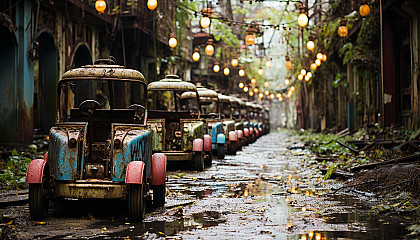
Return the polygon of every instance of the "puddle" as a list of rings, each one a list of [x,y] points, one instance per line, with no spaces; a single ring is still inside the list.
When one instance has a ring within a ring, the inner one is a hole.
[[[122,231],[115,232],[109,233],[105,233],[97,238],[91,238],[94,239],[113,239],[118,238],[143,239],[147,239],[147,235],[153,234],[159,237],[169,236],[173,236],[182,231],[190,229],[201,229],[219,225],[220,223],[224,223],[226,220],[221,213],[214,211],[204,211],[206,212],[196,213],[192,214],[192,217],[188,218],[183,218],[173,221],[145,221],[142,223],[134,224],[130,224],[129,228]]]

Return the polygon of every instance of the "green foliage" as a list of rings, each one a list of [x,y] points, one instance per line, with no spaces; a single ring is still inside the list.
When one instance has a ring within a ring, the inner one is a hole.
[[[379,27],[375,20],[374,14],[370,14],[369,16],[362,20],[361,26],[356,41],[352,43],[350,42],[343,45],[339,50],[339,55],[343,60],[343,64],[351,63],[357,67],[360,71],[367,70],[372,70],[376,69],[379,62],[379,53],[378,55],[379,47],[378,43],[379,41]]]
[[[212,26],[214,38],[217,42],[221,40],[226,44],[231,47],[239,47],[239,41],[237,37],[233,32],[232,28],[226,26],[226,24],[216,19],[212,19]]]
[[[316,153],[320,155],[349,155],[351,154],[350,150],[338,144],[337,141],[342,141],[351,140],[350,136],[343,137],[333,134],[328,134],[314,133],[311,131],[301,131],[299,137],[301,140],[306,141],[310,143],[309,148],[311,151]]]
[[[332,174],[336,171],[337,167],[336,165],[331,165],[324,176],[325,181],[326,180],[330,178]]]
[[[30,158],[26,157],[19,153],[15,150],[12,151],[12,156],[10,156],[4,168],[0,174],[0,182],[2,188],[11,189],[22,188],[25,183],[25,179],[27,168],[31,160]],[[36,145],[31,145],[30,151],[31,151],[35,154],[37,150]]]
[[[335,88],[336,88],[341,85],[341,86],[346,87],[347,87],[347,74],[345,73],[340,73],[336,74],[336,75],[335,79],[332,84]]]

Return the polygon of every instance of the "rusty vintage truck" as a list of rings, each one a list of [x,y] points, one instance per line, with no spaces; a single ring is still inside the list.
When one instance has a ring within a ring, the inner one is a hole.
[[[151,200],[154,206],[162,206],[165,202],[166,156],[161,153],[152,155],[152,132],[147,124],[147,93],[145,79],[140,72],[117,65],[113,60],[98,60],[94,65],[88,65],[65,72],[58,84],[57,104],[58,108],[56,125],[50,129],[49,136],[50,143],[48,152],[43,159],[34,159],[29,165],[27,172],[26,181],[29,185],[29,209],[32,219],[43,219],[47,214],[49,201],[61,198],[68,199],[122,199],[128,203],[128,214],[131,219],[136,221],[144,219],[146,200]]]
[[[197,87],[198,97],[199,95],[200,111],[200,118],[205,124],[205,133],[211,137],[211,152],[216,153],[219,159],[224,159],[226,152],[226,136],[225,134],[223,120],[220,113],[220,109],[218,93],[212,90],[202,87]],[[181,102],[189,108],[194,108],[195,104],[196,94],[195,92],[186,92],[181,95]],[[206,161],[206,165],[211,165],[211,157],[210,161]]]
[[[148,112],[148,123],[151,127],[154,135],[153,148],[153,152],[166,154],[168,161],[185,161],[191,163],[194,169],[198,171],[204,170],[205,162],[205,158],[210,156],[205,152],[211,151],[211,137],[205,136],[204,131],[205,124],[200,118],[200,105],[197,94],[194,102],[195,106],[189,108],[181,103],[181,95],[186,92],[198,92],[196,87],[193,83],[182,81],[177,75],[167,75],[164,79],[148,84],[150,108]]]

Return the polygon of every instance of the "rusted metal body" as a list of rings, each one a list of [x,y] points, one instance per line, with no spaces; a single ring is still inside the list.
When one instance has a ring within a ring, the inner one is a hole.
[[[166,176],[166,170],[162,171],[166,166],[166,162],[159,160],[160,167],[153,163],[152,150],[152,132],[146,124],[147,118],[147,93],[145,79],[140,72],[114,64],[110,61],[102,60],[94,64],[67,71],[58,84],[58,107],[57,124],[51,128],[49,135],[50,143],[45,168],[39,173],[43,179],[40,183],[27,178],[27,182],[33,185],[41,184],[46,186],[46,199],[67,198],[87,199],[94,198],[119,199],[128,199],[130,205],[134,201],[138,206],[131,207],[129,211],[130,217],[142,218],[143,198],[147,197],[146,193],[138,195],[139,200],[128,198],[131,193],[129,189],[141,185],[142,192],[152,188],[151,179]],[[36,204],[33,204],[31,215],[37,218],[43,217],[37,214]],[[152,172],[152,166],[161,170]],[[28,175],[32,174],[28,169]]]
[[[205,124],[205,133],[211,137],[211,150],[215,155],[216,153],[219,159],[224,159],[227,148],[227,138],[223,126],[223,121],[221,117],[220,108],[220,104],[218,95],[215,91],[202,87],[197,87],[200,105],[200,118]],[[181,102],[189,108],[194,106],[193,102],[196,98],[196,92],[186,92],[181,95]],[[208,160],[206,165],[211,165],[211,159]]]
[[[236,130],[238,134],[238,149],[239,149],[243,148],[241,147],[247,144],[247,138],[245,135],[245,131],[244,124],[243,120],[244,120],[241,113],[242,107],[245,103],[241,100],[235,97],[230,97],[230,101],[231,111],[232,120],[236,123],[234,124],[235,128],[235,132]]]
[[[252,143],[256,141],[257,137],[257,132],[258,130],[256,128],[256,121],[254,118],[254,104],[249,102],[246,102],[245,104],[246,116],[246,120],[244,123],[244,127],[248,127],[249,131],[249,142]]]
[[[243,135],[243,129],[235,129],[235,122],[233,119],[233,109],[232,105],[233,97],[227,96],[222,94],[218,94],[220,114],[223,120],[223,126],[224,132],[226,136],[226,148],[228,154],[236,154],[237,151],[240,150],[241,145],[240,142]]]
[[[183,81],[177,76],[169,74],[166,78],[159,81],[153,82],[148,85],[149,99],[154,105],[149,109],[148,114],[149,119],[148,124],[151,128],[154,136],[153,151],[164,153],[167,157],[168,161],[189,161],[193,162],[194,168],[200,171],[204,169],[204,158],[205,156],[203,147],[204,135],[204,130],[205,124],[200,118],[200,107],[197,94],[196,96],[194,108],[187,109],[187,107],[181,103],[181,95],[186,92],[192,92],[196,93],[197,89],[195,85],[191,83]]]
[[[240,119],[239,121],[243,124],[244,138],[244,144],[247,145],[253,142],[254,140],[253,135],[254,133],[252,125],[251,127],[250,116],[250,112],[248,111],[250,107],[250,103],[240,100],[239,101],[239,109]]]

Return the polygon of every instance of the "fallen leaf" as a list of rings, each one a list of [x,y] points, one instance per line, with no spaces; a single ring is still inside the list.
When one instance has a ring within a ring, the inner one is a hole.
[[[95,218],[90,211],[88,214],[88,216],[91,220],[95,220]]]

